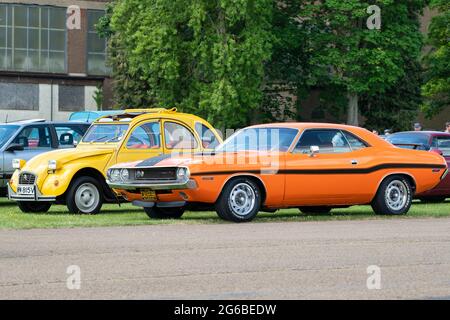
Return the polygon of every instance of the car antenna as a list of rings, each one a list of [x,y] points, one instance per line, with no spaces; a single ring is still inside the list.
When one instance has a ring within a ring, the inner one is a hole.
[[[8,123],[8,114],[6,114],[5,123]]]

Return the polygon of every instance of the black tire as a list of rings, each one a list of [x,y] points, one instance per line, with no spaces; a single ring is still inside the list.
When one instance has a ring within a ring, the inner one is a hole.
[[[329,212],[333,209],[331,207],[321,206],[312,206],[310,207],[299,207],[299,209],[302,213],[307,214],[324,214],[331,213]]]
[[[408,179],[403,176],[394,175],[386,178],[381,184],[374,199],[371,204],[375,214],[382,215],[403,215],[407,213],[412,205],[413,193],[411,185]],[[397,206],[388,204],[388,198],[394,203],[398,204]],[[393,186],[390,190],[387,189]],[[397,198],[399,200],[395,202]]]
[[[261,205],[261,191],[257,184],[250,179],[245,177],[243,178],[236,178],[228,182],[225,186],[215,205],[216,211],[219,217],[224,220],[236,222],[247,222],[253,220],[259,212]],[[239,207],[237,202],[246,200],[242,207],[241,213]],[[245,199],[239,198],[240,199],[235,198],[240,194],[245,194],[246,195]]]
[[[53,203],[48,202],[28,201],[22,202],[24,201],[20,201],[19,200],[18,205],[21,211],[25,213],[47,213],[50,208],[52,204]]]
[[[86,176],[82,176],[75,179],[71,184],[67,192],[66,201],[68,209],[70,213],[79,214],[95,214],[99,213],[103,204],[104,200],[102,189],[101,185],[95,178]],[[86,196],[91,196],[94,202],[87,201],[85,206],[82,202],[82,196],[86,191]]]
[[[433,196],[435,197],[429,197],[419,198],[421,202],[426,203],[441,203],[446,201],[446,197],[439,197]]]
[[[159,208],[155,206],[153,207],[144,207],[144,210],[148,217],[152,219],[177,219],[181,218],[184,213],[185,209],[184,207],[166,208]]]

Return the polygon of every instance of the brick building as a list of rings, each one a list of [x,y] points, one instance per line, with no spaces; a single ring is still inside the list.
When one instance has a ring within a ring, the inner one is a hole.
[[[43,118],[51,120],[65,120],[72,111],[99,109],[94,97],[97,87],[103,87],[104,107],[108,108],[111,104],[109,71],[105,64],[106,56],[106,42],[97,35],[94,26],[104,13],[106,0],[1,0],[0,5],[0,122],[32,118]],[[67,28],[68,7],[73,5],[78,6],[80,28]]]

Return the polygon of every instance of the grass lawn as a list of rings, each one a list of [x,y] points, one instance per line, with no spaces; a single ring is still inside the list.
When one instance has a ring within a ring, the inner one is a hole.
[[[105,205],[100,215],[78,215],[70,214],[65,206],[53,206],[47,214],[23,214],[15,203],[0,197],[0,229],[21,229],[44,228],[62,228],[108,226],[152,225],[159,224],[203,224],[226,223],[218,218],[215,212],[186,212],[180,220],[150,220],[141,208],[134,207],[129,204],[115,205]],[[380,216],[374,216],[370,206],[357,206],[345,209],[334,209],[330,214],[322,215],[307,215],[299,213],[297,209],[281,210],[273,214],[269,213],[260,213],[254,221],[260,223],[268,222],[291,221],[347,220],[354,219],[395,219],[427,217],[433,218],[450,217],[450,200],[445,203],[437,204],[423,204],[419,202],[414,203],[408,215],[400,217]]]

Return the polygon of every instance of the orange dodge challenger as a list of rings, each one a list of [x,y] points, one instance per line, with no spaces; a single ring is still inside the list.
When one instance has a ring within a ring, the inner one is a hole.
[[[143,161],[116,165],[108,170],[108,185],[135,205],[143,207],[150,218],[180,218],[185,209],[198,210],[213,208],[222,219],[240,222],[252,220],[260,210],[273,212],[281,208],[299,208],[302,212],[315,213],[325,213],[334,208],[365,204],[371,204],[376,214],[402,215],[408,213],[414,193],[422,193],[436,186],[448,173],[446,161],[439,155],[423,151],[400,149],[362,128],[335,124],[303,123],[282,123],[248,127],[235,133],[210,154],[181,155],[176,157],[170,155],[153,158]]]

